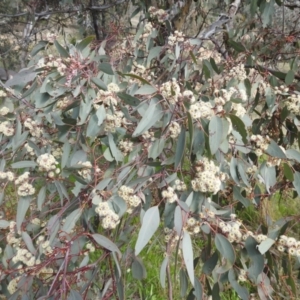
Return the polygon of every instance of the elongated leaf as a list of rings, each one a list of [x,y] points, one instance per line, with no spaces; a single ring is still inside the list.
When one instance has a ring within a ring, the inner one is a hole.
[[[79,51],[83,51],[95,38],[95,36],[87,36],[87,37],[80,41],[76,46],[76,47]]]
[[[70,293],[67,299],[68,300],[83,300],[82,296],[79,294],[80,293],[74,290],[70,290]]]
[[[128,94],[123,92],[119,92],[118,94],[117,92],[118,97],[123,100],[126,104],[128,104],[132,106],[138,106],[140,104],[140,100],[139,99]]]
[[[245,48],[241,43],[237,42],[233,41],[235,40],[229,40],[228,42],[231,47],[238,52],[243,52],[247,50]]]
[[[296,171],[294,174],[294,179],[293,184],[298,194],[299,197],[300,195],[300,173]]]
[[[113,135],[110,132],[108,135],[109,145],[111,152],[116,161],[122,161],[124,157],[123,156],[122,152],[118,149],[114,141]]]
[[[30,205],[31,199],[32,198],[22,197],[19,200],[17,208],[16,222],[17,228],[20,232],[21,230],[21,226],[23,222],[28,209]]]
[[[39,210],[41,211],[46,198],[46,186],[42,186],[40,190],[37,198],[37,205]]]
[[[182,248],[183,256],[186,268],[191,282],[194,287],[194,270],[193,255],[193,251],[191,238],[189,234],[185,229],[183,233]]]
[[[157,109],[156,104],[155,102],[151,102],[148,108],[144,114],[141,120],[137,126],[135,130],[132,135],[134,137],[136,137],[142,134],[149,129],[162,117],[163,113]]]
[[[297,161],[299,164],[300,162],[300,152],[294,149],[290,149],[286,150],[286,157],[289,159],[293,159]]]
[[[180,134],[178,138],[175,155],[175,161],[174,166],[176,170],[177,168],[181,162],[184,154],[186,141],[186,131],[184,127],[182,127],[181,130]]]
[[[234,130],[235,130],[241,135],[243,143],[246,144],[247,142],[247,133],[246,129],[245,124],[240,118],[232,114],[230,114],[229,117],[232,123],[232,126]]]
[[[185,297],[187,292],[188,286],[188,277],[187,273],[185,269],[181,268],[179,273],[180,285],[180,297],[183,298]]]
[[[167,266],[169,262],[169,259],[167,255],[164,259],[160,269],[160,282],[162,287],[165,288],[165,284],[166,272]]]
[[[133,261],[131,266],[132,272],[133,279],[134,278],[138,280],[141,280],[147,277],[147,273],[143,263],[141,259],[139,257],[135,257]]]
[[[114,73],[112,69],[112,68],[111,64],[107,63],[100,63],[99,66],[99,70],[100,70],[105,73],[109,75],[113,75]]]
[[[165,144],[165,138],[161,138],[156,140],[152,144],[149,150],[148,154],[148,158],[156,159],[161,153],[163,151]]]
[[[67,233],[67,234],[71,232],[75,226],[77,221],[80,217],[82,214],[82,210],[83,209],[79,208],[70,213],[66,219],[62,229],[63,232]]]
[[[140,87],[135,93],[135,95],[149,95],[157,92],[157,89],[155,88],[151,85],[144,85]]]
[[[6,229],[10,224],[11,223],[6,220],[1,219],[0,222],[0,229]]]
[[[194,283],[194,294],[197,300],[201,300],[202,298],[203,293],[203,289],[201,284],[199,280],[197,279],[199,278],[195,278],[194,281],[195,285]]]
[[[33,161],[18,161],[20,162],[16,162],[12,164],[11,165],[12,168],[26,168],[30,167],[35,168],[37,165],[37,163]]]
[[[243,196],[242,195],[239,187],[238,186],[234,186],[233,189],[233,195],[234,199],[238,200],[239,201],[246,207],[247,207],[251,204],[250,200],[246,198]]]
[[[54,41],[55,46],[58,51],[58,52],[61,56],[66,58],[69,57],[69,54],[67,50],[61,46],[57,40]]]
[[[282,149],[272,140],[271,141],[266,151],[268,154],[274,157],[285,159],[286,157],[286,156]]]
[[[268,300],[271,298],[268,296],[271,296],[273,292],[273,289],[270,283],[270,279],[268,277],[265,273],[261,273],[257,278],[257,282],[256,282],[258,290],[258,294],[259,294],[261,300]]]
[[[261,254],[265,254],[272,246],[275,242],[275,240],[268,238],[266,240],[262,241],[258,247],[258,249]]]
[[[249,293],[247,289],[247,288],[240,286],[236,280],[235,275],[235,273],[233,269],[231,269],[230,271],[229,269],[228,278],[230,283],[233,288],[237,293],[242,300],[248,300],[249,298]]]
[[[287,74],[286,75],[285,79],[285,83],[288,85],[292,84],[293,80],[294,80],[295,74],[293,70],[289,70]]]
[[[26,231],[22,231],[21,236],[22,234],[22,238],[26,245],[28,250],[33,254],[37,253],[36,252],[36,250],[34,246],[33,245],[32,239],[31,238],[27,232]]]
[[[160,221],[158,206],[153,206],[147,210],[143,218],[142,225],[138,235],[138,238],[135,247],[135,255],[137,256],[143,249],[152,237],[156,231],[159,225]]]
[[[121,252],[115,243],[114,244],[111,240],[104,236],[99,234],[92,234],[93,239],[101,246],[108,250],[112,252],[115,252],[119,255],[119,259],[122,255]]]
[[[216,247],[220,253],[222,257],[226,258],[229,262],[233,265],[235,261],[235,253],[231,244],[227,239],[227,238],[220,234],[216,234],[215,239],[215,243]]]
[[[181,208],[178,204],[175,209],[174,216],[174,227],[176,231],[179,236],[181,235],[182,227],[183,229],[183,224]]]
[[[216,266],[218,261],[218,254],[219,253],[215,252],[214,253],[210,258],[206,260],[203,266],[203,273],[207,275],[211,274],[213,270]]]
[[[213,116],[209,124],[209,143],[211,154],[215,154],[217,151],[222,141],[223,128],[222,121],[219,117],[215,116]]]
[[[92,77],[94,78],[91,78],[91,81],[95,84],[100,88],[103,90],[107,90],[107,87],[105,83],[100,79],[96,77]]]

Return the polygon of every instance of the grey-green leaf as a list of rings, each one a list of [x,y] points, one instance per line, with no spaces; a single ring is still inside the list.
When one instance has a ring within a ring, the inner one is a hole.
[[[182,126],[181,131],[178,138],[175,155],[175,162],[174,166],[176,170],[177,168],[181,162],[184,154],[186,141],[186,131],[184,127],[185,126]]]
[[[160,282],[162,287],[165,288],[165,285],[166,271],[169,260],[168,256],[167,255],[164,259],[160,269]]]
[[[189,234],[186,230],[183,231],[182,248],[183,256],[186,268],[191,282],[194,287],[194,270],[193,255],[193,251],[191,238]]]
[[[220,253],[222,257],[226,258],[229,262],[233,265],[235,261],[235,253],[231,243],[227,240],[227,238],[222,235],[217,233],[215,237],[215,243],[216,247]]]
[[[12,164],[11,165],[12,168],[31,168],[29,167],[35,168],[37,165],[37,163],[33,161],[18,161],[20,162],[16,162]]]
[[[222,141],[223,127],[222,120],[217,116],[213,116],[209,124],[209,144],[211,152],[211,154],[215,154],[217,151]]]
[[[20,232],[21,230],[21,226],[23,222],[28,209],[30,205],[31,199],[31,198],[26,197],[21,197],[19,200],[17,208],[16,222],[17,228]]]
[[[156,231],[158,227],[160,222],[160,218],[158,206],[153,206],[147,210],[144,216],[142,221],[142,225],[138,235],[138,238],[135,247],[135,255],[137,256],[143,249],[152,237]]]
[[[286,156],[282,149],[272,140],[271,141],[266,151],[268,154],[274,157],[285,159],[286,157]]]
[[[122,256],[121,252],[115,243],[114,244],[111,240],[104,236],[99,234],[92,234],[93,239],[101,246],[108,250],[112,252],[117,252],[120,258]]]

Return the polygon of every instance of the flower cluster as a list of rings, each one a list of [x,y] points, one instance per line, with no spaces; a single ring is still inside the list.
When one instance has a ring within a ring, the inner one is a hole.
[[[177,247],[178,242],[180,238],[177,232],[176,231],[171,229],[167,227],[164,228],[165,238],[165,242],[168,243],[169,247],[169,252],[172,252],[173,249]]]
[[[14,173],[13,173],[10,171],[4,172],[0,171],[0,179],[5,180],[7,180],[11,182],[12,181],[14,181],[15,177]]]
[[[297,241],[295,238],[286,236],[284,235],[282,235],[279,237],[277,249],[281,252],[288,252],[291,256],[295,256],[300,257],[300,241]]]
[[[291,112],[297,115],[300,114],[300,94],[295,94],[288,97],[286,104],[287,109]]]
[[[17,252],[13,258],[12,259],[13,263],[17,263],[20,262],[26,265],[27,266],[31,267],[35,265],[36,261],[35,257],[27,249],[23,249],[18,247],[16,248]]]
[[[31,156],[35,156],[35,152],[33,148],[27,143],[25,143],[24,147],[26,150],[27,154],[29,154]]]
[[[132,188],[125,186],[121,186],[119,190],[118,191],[118,195],[122,198],[123,198],[127,205],[127,211],[130,215],[133,212],[134,208],[135,208],[141,204],[141,200],[138,196],[134,194],[134,190]]]
[[[64,97],[63,99],[59,99],[56,103],[56,107],[59,109],[65,109],[70,103],[70,99],[69,101],[68,97]]]
[[[203,158],[203,159],[196,162],[195,168],[196,172],[196,176],[194,180],[193,179],[191,183],[194,191],[200,191],[205,193],[208,192],[215,194],[220,190],[221,186],[221,181],[222,181],[226,180],[227,176],[225,173],[220,172],[219,167],[215,166],[216,165],[212,162],[214,161],[209,161],[208,158]]]
[[[155,142],[154,132],[150,131],[146,130],[148,131],[145,131],[142,135],[142,136],[145,140],[149,140],[153,142],[154,140]]]
[[[67,67],[65,63],[64,63],[62,58],[56,57],[52,56],[54,55],[49,55],[48,57],[48,61],[45,65],[46,67],[53,68],[57,68],[57,71],[61,74],[59,75],[64,76],[67,69]]]
[[[185,191],[187,188],[186,184],[182,181],[178,179],[174,181],[176,182],[175,183],[173,187],[173,188],[178,191]]]
[[[266,151],[268,147],[270,142],[270,138],[268,136],[264,137],[260,135],[252,135],[250,138],[251,141],[255,144],[256,148],[255,153],[258,157],[262,155],[264,151]]]
[[[125,140],[121,140],[119,143],[119,147],[124,156],[131,152],[133,149],[133,142],[132,142],[127,139]]]
[[[25,172],[15,180],[15,184],[18,185],[19,185],[17,192],[19,196],[26,196],[33,195],[35,192],[35,188],[29,182],[29,172]]]
[[[178,100],[179,96],[181,96],[180,91],[180,87],[175,78],[173,78],[172,81],[170,81],[163,83],[160,89],[162,96],[168,100],[170,104],[176,104]]]
[[[101,90],[99,90],[96,97],[94,101],[95,104],[104,104],[105,107],[109,107],[111,105],[115,107],[116,107],[118,103],[115,93],[119,92],[120,89],[119,88],[115,83],[110,83],[107,88],[109,89],[107,91]]]
[[[63,153],[62,147],[58,145],[54,146],[51,150],[52,154],[55,158],[59,158],[62,157]]]
[[[45,241],[44,240],[44,236],[40,236],[39,239],[40,237],[39,241],[41,252],[48,256],[52,254],[53,252],[53,250],[51,246],[50,247],[50,242],[49,240]]]
[[[230,70],[228,74],[225,75],[225,80],[229,81],[230,80],[233,78],[237,78],[240,81],[242,81],[246,79],[247,77],[247,75],[243,64],[238,64],[238,65],[234,67]]]
[[[14,131],[15,132],[13,124],[9,121],[3,121],[5,122],[1,122],[0,127],[0,133],[2,133],[6,136],[10,136],[14,135]]]
[[[274,93],[276,94],[287,95],[288,91],[289,93],[289,88],[285,86],[281,85],[282,86],[277,87],[279,86],[274,87]]]
[[[203,60],[210,60],[208,59],[213,58],[217,64],[221,62],[221,55],[216,51],[212,51],[208,49],[201,47],[196,55],[198,64],[201,64]]]
[[[116,130],[116,128],[121,127],[124,114],[120,111],[115,111],[114,114],[107,114],[106,116],[104,130],[107,132],[115,132]]]
[[[200,231],[200,222],[193,217],[189,217],[187,220],[186,224],[185,226],[187,230],[188,230],[190,234],[198,234]]]
[[[30,118],[27,118],[24,123],[24,126],[29,129],[31,135],[35,137],[41,137],[43,130],[42,132],[42,127],[35,121]]]
[[[86,249],[89,251],[85,252],[85,255],[88,255],[88,253],[92,253],[95,252],[95,248],[93,244],[91,243],[87,243],[86,245]]]
[[[57,167],[56,169],[56,164],[58,164],[54,156],[48,153],[46,153],[41,155],[37,158],[37,162],[39,166],[39,170],[51,173],[49,172],[54,172],[59,173],[59,169]],[[50,175],[49,177],[51,177]]]
[[[102,227],[105,229],[114,229],[119,224],[120,220],[119,216],[110,208],[108,203],[106,202],[100,202],[98,206],[95,210],[99,215],[102,219]]]
[[[190,113],[192,118],[195,119],[202,118],[211,119],[211,118],[214,114],[213,108],[210,102],[199,101],[191,105],[189,109],[189,113]]]
[[[181,128],[179,124],[176,122],[172,122],[169,127],[170,135],[171,138],[176,139],[180,133],[181,132]]]
[[[194,95],[192,91],[188,90],[185,90],[182,94],[183,97],[186,101],[187,99],[189,103],[194,103],[196,100]]]
[[[153,6],[150,6],[148,12],[150,13],[150,17],[154,19],[154,18],[158,18],[157,19],[159,23],[164,23],[164,22],[167,18],[168,17],[168,13],[164,10],[163,9],[159,9]]]
[[[11,110],[7,107],[5,106],[1,108],[0,111],[0,115],[2,116],[7,115],[10,111]]]
[[[176,30],[173,35],[172,33],[168,38],[168,45],[172,47],[178,43],[184,42],[184,35],[183,33]]]
[[[1,90],[0,91],[0,97],[6,97],[7,95],[7,93],[5,91]]]
[[[15,221],[11,221],[9,225],[9,232],[6,236],[6,240],[8,244],[13,246],[14,247],[19,247],[21,243],[21,238],[17,238],[16,235],[16,223]]]
[[[91,171],[92,165],[90,161],[86,161],[86,162],[79,161],[77,164],[83,167],[82,168],[82,169],[78,171],[78,174],[84,178],[85,179],[86,179],[90,180],[91,178]]]
[[[9,285],[8,283],[7,290],[8,290],[10,294],[13,294],[17,291],[18,287],[18,282],[20,281],[21,277],[22,276],[18,276],[10,280]]]
[[[169,186],[167,189],[168,190],[163,190],[162,193],[162,197],[168,201],[166,202],[173,203],[179,200],[177,195],[173,188]]]

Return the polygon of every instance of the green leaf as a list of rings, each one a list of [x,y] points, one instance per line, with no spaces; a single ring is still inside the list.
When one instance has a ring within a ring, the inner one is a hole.
[[[250,200],[246,198],[243,196],[242,195],[239,187],[238,186],[234,186],[233,189],[233,198],[237,200],[243,204],[246,208],[251,204]]]
[[[286,156],[288,159],[292,159],[298,161],[296,162],[300,163],[300,155],[299,151],[298,151],[294,149],[290,149],[286,150]]]
[[[235,130],[241,135],[243,143],[246,144],[247,144],[247,133],[245,125],[243,121],[238,117],[232,114],[230,114],[229,117],[232,123],[232,126],[234,130]]]
[[[219,117],[215,116],[213,116],[209,123],[209,143],[211,154],[215,154],[217,151],[222,141],[223,130],[223,126],[222,121]]]
[[[135,255],[137,256],[143,249],[152,237],[156,231],[159,225],[160,221],[160,217],[159,213],[158,206],[153,206],[147,210],[144,216],[142,221],[142,225],[138,235],[138,238],[135,247]]]
[[[116,94],[118,95],[117,96],[121,99],[127,104],[131,105],[132,106],[138,106],[140,104],[140,100],[139,99],[128,94],[126,93],[120,92]]]
[[[36,54],[42,50],[44,50],[48,43],[47,41],[39,41],[38,44],[36,44],[33,48],[30,53],[31,57],[35,56]]]
[[[163,151],[165,144],[165,138],[160,138],[155,140],[150,147],[148,154],[148,158],[156,159],[161,153]]]
[[[300,173],[296,171],[295,170],[294,177],[293,186],[294,186],[297,192],[299,198],[300,196]]]
[[[203,289],[201,284],[199,280],[197,279],[199,278],[195,278],[194,281],[195,285],[194,283],[194,294],[197,300],[201,300],[202,298],[203,293]]]
[[[165,288],[165,284],[166,272],[167,266],[169,262],[169,259],[167,255],[164,259],[160,269],[160,281],[162,288]]]
[[[149,66],[151,62],[152,59],[158,57],[161,51],[162,47],[160,46],[155,46],[157,47],[153,47],[149,52],[147,60],[147,66]]]
[[[95,41],[95,37],[93,36],[87,36],[87,37],[80,41],[76,46],[76,47],[79,51],[83,51],[94,39]]]
[[[21,226],[23,222],[28,209],[30,205],[31,199],[32,198],[26,197],[20,197],[17,208],[16,223],[18,231],[21,231]]]
[[[14,168],[34,168],[38,166],[36,162],[32,161],[21,161],[11,164],[11,167]]]
[[[147,84],[148,85],[144,85],[139,88],[135,93],[135,95],[149,95],[157,92],[157,89],[152,86]]]
[[[69,234],[72,231],[76,224],[77,220],[81,217],[82,213],[82,209],[80,208],[79,208],[75,210],[66,217],[65,222],[62,228],[63,233]]]
[[[64,143],[62,150],[63,150],[63,154],[61,160],[61,168],[63,169],[67,164],[67,162],[69,158],[71,150],[71,144],[69,142],[65,142],[67,143]]]
[[[185,126],[182,126],[180,134],[178,138],[177,144],[176,147],[175,157],[175,161],[174,165],[175,169],[177,169],[182,160],[184,154],[186,141],[186,131],[184,127]]]
[[[239,52],[243,52],[247,50],[245,48],[241,43],[237,42],[233,41],[235,40],[229,40],[228,42],[231,47],[236,51]]]
[[[285,79],[285,83],[288,85],[292,84],[295,76],[295,74],[293,70],[289,70],[286,75]]]
[[[104,62],[102,63],[100,63],[98,69],[99,67],[99,70],[109,75],[114,75],[114,71],[112,69],[111,64]]]
[[[193,250],[191,238],[189,234],[185,229],[183,232],[182,247],[182,251],[185,264],[190,280],[193,286],[194,286],[194,271],[193,254]]]
[[[114,157],[116,161],[123,161],[123,157],[124,158],[122,153],[117,147],[114,141],[113,135],[110,132],[108,135],[109,147],[113,156]]]
[[[228,279],[230,283],[233,288],[237,293],[242,300],[248,300],[250,295],[246,287],[242,287],[236,280],[235,275],[235,273],[233,269],[230,269],[228,275]]]
[[[55,46],[58,51],[58,52],[62,57],[67,58],[69,57],[69,54],[67,50],[61,46],[57,40],[54,41]]]
[[[272,246],[275,242],[275,240],[268,238],[266,240],[262,241],[258,247],[257,247],[259,251],[261,254],[265,254]]]
[[[105,83],[100,79],[96,77],[92,77],[94,78],[91,78],[91,81],[97,86],[101,89],[103,90],[107,90],[107,87]]]
[[[134,279],[140,280],[145,279],[147,277],[147,273],[143,263],[141,259],[138,257],[134,257],[131,267],[132,271],[132,275]]]
[[[119,73],[121,76],[126,76],[134,78],[140,80],[143,84],[148,85],[152,86],[150,85],[152,84],[148,81],[137,75],[133,74]]]
[[[284,175],[286,178],[287,179],[292,182],[293,180],[294,182],[294,177],[293,172],[290,166],[286,163],[283,164],[283,169]]]
[[[34,246],[31,238],[27,232],[26,231],[22,231],[21,233],[23,241],[25,242],[27,248],[31,253],[35,255],[36,254],[36,250]]]
[[[227,238],[222,235],[217,233],[215,237],[215,243],[216,247],[220,253],[222,257],[223,257],[229,261],[231,265],[233,265],[235,261],[235,253],[233,248],[231,244],[227,239]]]
[[[37,204],[38,210],[40,210],[41,211],[46,198],[46,186],[42,186],[40,190],[37,198]]]
[[[286,156],[282,149],[272,140],[271,141],[266,151],[266,153],[268,153],[270,155],[274,157],[285,159],[286,157]]]
[[[83,299],[79,292],[74,290],[70,290],[70,294],[67,299],[68,300],[83,300]]]
[[[99,234],[92,234],[93,239],[101,246],[106,249],[112,252],[116,252],[119,256],[120,259],[122,255],[122,253],[121,252],[115,243],[114,244],[111,240],[104,236]]]
[[[211,274],[215,267],[216,267],[218,260],[218,253],[216,252],[214,252],[212,256],[206,260],[204,264],[202,269],[203,273],[207,275]]]
[[[143,134],[143,133],[149,129],[162,117],[163,113],[162,111],[158,110],[157,105],[155,102],[151,102],[144,114],[141,120],[137,126],[135,130],[132,135],[134,137],[136,137]]]
[[[274,8],[275,1],[273,0],[268,1],[270,2],[264,2],[262,6],[261,4],[262,11],[262,15],[261,15],[264,29],[267,25],[269,25],[270,24],[272,17],[274,14],[275,6]]]

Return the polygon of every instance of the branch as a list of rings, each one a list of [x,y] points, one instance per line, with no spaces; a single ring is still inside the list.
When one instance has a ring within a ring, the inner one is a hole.
[[[80,8],[75,9],[57,10],[47,10],[40,13],[36,12],[32,14],[36,17],[42,17],[54,14],[69,13],[71,13],[81,11],[104,11],[112,7],[123,3],[129,0],[116,0],[115,2],[108,4],[97,6],[88,6],[82,9]],[[23,13],[13,14],[0,14],[0,17],[12,18],[16,17],[25,16],[30,14],[30,12],[21,12]]]

